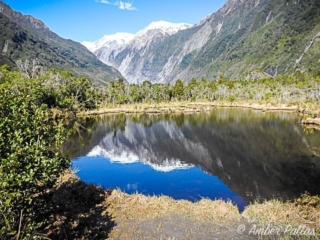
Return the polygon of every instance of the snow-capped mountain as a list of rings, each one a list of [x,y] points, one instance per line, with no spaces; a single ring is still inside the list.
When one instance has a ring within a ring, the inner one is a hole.
[[[92,52],[103,62],[108,65],[113,66],[121,72],[130,83],[138,83],[143,81],[149,77],[146,73],[150,72],[142,69],[149,69],[144,60],[143,62],[139,61],[139,59],[143,59],[144,54],[149,50],[154,47],[161,44],[165,39],[181,30],[184,30],[191,27],[191,25],[186,23],[172,23],[164,21],[160,21],[158,22],[153,22],[145,28],[135,34],[123,33],[119,33],[112,35],[107,35],[100,39],[94,42],[83,42],[81,43]],[[137,71],[138,68],[142,71]]]
[[[115,33],[117,34],[110,35],[106,35],[104,36],[100,39],[94,42],[88,42],[86,41],[81,43],[86,47],[86,48],[92,52],[94,52],[99,49],[103,47],[112,50],[114,50],[122,47],[129,43],[134,37],[134,34],[126,33]]]
[[[159,31],[163,33],[163,34],[172,35],[181,30],[187,29],[188,28],[192,26],[192,25],[185,23],[172,23],[165,21],[159,21],[157,22],[153,22],[143,29],[136,34],[136,37],[140,37],[141,36],[149,33],[149,31]]]

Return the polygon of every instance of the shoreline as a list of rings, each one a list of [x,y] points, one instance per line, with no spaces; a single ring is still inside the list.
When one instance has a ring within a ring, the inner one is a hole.
[[[254,239],[265,236],[261,233],[254,234],[249,230],[256,226],[264,230],[271,226],[281,229],[280,236],[290,238],[290,234],[283,231],[289,225],[297,230],[302,224],[316,234],[320,234],[320,226],[316,221],[320,216],[320,197],[305,194],[293,201],[271,200],[251,203],[240,213],[237,206],[228,201],[204,199],[196,202],[192,202],[185,200],[175,200],[167,196],[146,196],[140,193],[128,194],[116,189],[106,190],[92,184],[86,184],[77,177],[74,172],[68,170],[60,178],[52,190],[54,204],[62,205],[59,210],[50,216],[49,223],[44,233],[47,237],[64,238],[68,234],[71,239],[81,239],[75,237],[80,236],[90,239],[96,238],[103,239],[151,239],[166,239],[170,236],[176,239],[195,239],[201,236],[205,239],[220,238],[224,239],[239,238]],[[239,232],[239,226],[246,226],[244,230]],[[83,228],[90,230],[84,232]]]
[[[233,103],[227,102],[172,102],[170,103],[156,103],[148,104],[146,103],[134,104],[114,105],[106,107],[77,113],[77,117],[96,116],[106,114],[141,114],[145,113],[154,114],[167,113],[171,114],[178,113],[188,113],[205,112],[210,111],[215,108],[242,108],[270,112],[280,111],[285,112],[291,112],[299,114],[305,117],[301,122],[301,124],[311,126],[320,126],[320,106],[306,107],[306,106],[286,104],[258,103],[241,103],[237,102]],[[315,117],[310,117],[311,114]]]
[[[111,113],[129,113],[127,114],[136,113],[171,113],[192,112],[209,111],[215,108],[222,107],[243,108],[247,108],[255,110],[270,111],[278,111],[297,112],[300,108],[297,106],[290,106],[283,104],[276,106],[269,104],[247,103],[232,103],[210,102],[176,102],[172,103],[148,104],[133,104],[117,105],[98,109],[86,111],[79,112],[76,116],[90,116],[106,114]]]

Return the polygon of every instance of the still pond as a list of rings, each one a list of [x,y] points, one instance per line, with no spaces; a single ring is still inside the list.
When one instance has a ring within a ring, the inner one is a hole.
[[[313,129],[307,129],[301,126],[299,117],[294,113],[274,112],[263,112],[246,109],[226,108],[218,108],[208,112],[185,114],[147,114],[129,115],[121,114],[79,119],[73,128],[73,134],[65,143],[62,148],[63,153],[72,158],[73,167],[80,170],[77,174],[83,181],[107,188],[118,188],[127,193],[140,193],[148,195],[168,195],[175,199],[186,199],[194,201],[204,198],[230,200],[242,210],[249,203],[256,199],[265,200],[274,198],[293,199],[306,191],[312,194],[320,194],[320,131]]]

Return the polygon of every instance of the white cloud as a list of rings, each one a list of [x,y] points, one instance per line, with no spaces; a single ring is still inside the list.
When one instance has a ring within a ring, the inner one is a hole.
[[[96,2],[99,2],[105,4],[112,4],[107,0],[96,0]]]
[[[133,6],[133,2],[128,2],[118,1],[114,3],[116,4],[114,5],[118,6],[119,9],[124,10],[128,10],[132,11],[133,10],[138,10]]]
[[[121,0],[119,1],[115,1],[117,2],[112,3],[107,0],[95,0],[96,2],[100,2],[100,3],[112,5],[116,6],[120,9],[122,10],[126,10],[133,11],[138,9],[133,6],[133,1],[131,2],[125,2]]]

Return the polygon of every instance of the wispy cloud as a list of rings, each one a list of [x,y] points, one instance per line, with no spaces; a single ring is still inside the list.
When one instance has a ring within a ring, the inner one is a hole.
[[[96,0],[96,2],[99,2],[105,4],[113,5],[118,7],[118,8],[122,10],[126,10],[133,11],[138,10],[137,8],[133,6],[133,1],[131,2],[125,2],[121,0],[119,1],[117,1],[113,3],[109,2],[111,1],[105,0]]]
[[[131,10],[129,11],[138,10],[133,6],[133,2],[128,2],[119,1],[115,2],[115,5],[118,6],[119,9],[124,10]]]
[[[100,0],[101,3],[106,4],[111,4],[109,1],[105,0]]]
[[[95,2],[106,4],[111,4],[109,5],[113,4],[107,0],[95,0]]]

